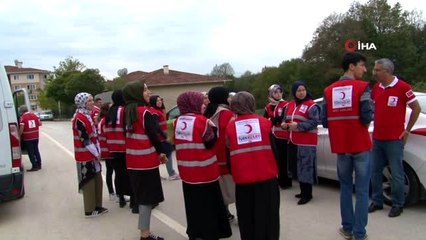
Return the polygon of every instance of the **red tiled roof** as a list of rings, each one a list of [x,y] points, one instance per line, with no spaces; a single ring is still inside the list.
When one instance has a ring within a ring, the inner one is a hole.
[[[15,73],[49,73],[49,71],[45,70],[38,69],[32,68],[19,68],[15,66],[6,65],[5,67],[6,71],[8,74]]]
[[[147,73],[148,72],[139,71],[135,71],[133,72],[132,72],[126,75],[126,80],[130,82],[130,81],[139,80],[143,78]]]
[[[142,74],[137,74],[137,72],[133,72],[127,75],[126,79],[129,81],[145,79],[146,84],[150,86],[171,85],[189,84],[196,83],[201,83],[222,82],[228,80],[227,78],[221,77],[203,75],[191,73],[183,72],[168,69],[168,74],[165,74],[163,68],[151,72]],[[128,77],[132,74],[132,78]],[[137,75],[139,77],[134,77]]]

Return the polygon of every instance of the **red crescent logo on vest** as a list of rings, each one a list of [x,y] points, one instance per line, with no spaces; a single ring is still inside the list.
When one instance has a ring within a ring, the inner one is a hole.
[[[342,100],[345,99],[346,96],[344,92],[341,92],[342,96],[341,98]]]
[[[248,124],[245,125],[243,125],[248,127],[248,131],[246,132],[247,134],[252,132],[252,126]]]
[[[187,123],[186,122],[182,122],[183,126],[184,125],[181,129],[181,130],[185,130],[187,127]]]

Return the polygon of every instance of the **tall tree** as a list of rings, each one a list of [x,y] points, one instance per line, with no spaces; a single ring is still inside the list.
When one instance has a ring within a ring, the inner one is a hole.
[[[233,77],[235,73],[233,68],[232,67],[229,63],[224,63],[218,66],[217,63],[213,68],[210,75],[214,76],[223,77]]]

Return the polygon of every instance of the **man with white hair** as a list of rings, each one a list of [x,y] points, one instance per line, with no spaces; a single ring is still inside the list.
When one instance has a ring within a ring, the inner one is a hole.
[[[39,143],[39,127],[41,126],[41,122],[37,115],[31,112],[29,112],[27,106],[23,105],[18,109],[21,115],[20,120],[20,126],[19,131],[22,141],[21,143],[23,144],[25,148],[28,152],[28,156],[32,165],[32,168],[27,170],[28,172],[37,171],[41,169],[41,158],[38,145]]]
[[[412,90],[410,85],[394,76],[394,65],[391,60],[384,58],[375,61],[375,65],[373,71],[373,75],[378,82],[373,88],[371,96],[375,106],[373,140],[372,183],[372,202],[369,207],[369,213],[383,209],[383,204],[382,173],[385,165],[388,161],[392,175],[392,207],[388,215],[390,217],[397,217],[402,213],[405,202],[404,185],[403,149],[412,128],[417,120],[421,109],[415,95]],[[405,125],[406,104],[412,109],[407,125]]]

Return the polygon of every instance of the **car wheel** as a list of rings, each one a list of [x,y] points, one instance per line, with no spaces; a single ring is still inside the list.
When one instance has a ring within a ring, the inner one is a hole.
[[[414,204],[419,201],[419,181],[413,169],[409,165],[404,162],[404,186],[405,204],[406,206]],[[392,179],[391,170],[388,164],[383,171],[383,188],[384,202],[388,205],[392,205]]]

